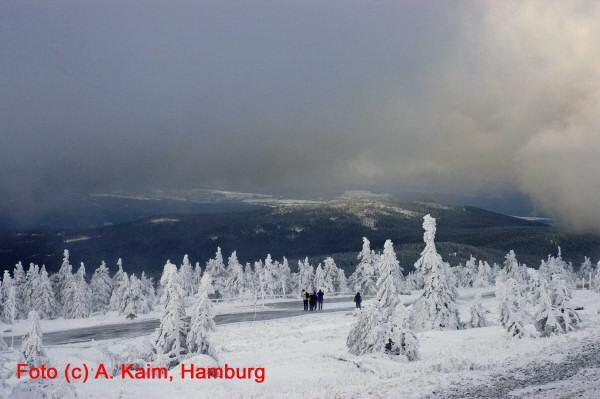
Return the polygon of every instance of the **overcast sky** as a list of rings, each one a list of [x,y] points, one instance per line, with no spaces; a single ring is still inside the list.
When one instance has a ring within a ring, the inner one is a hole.
[[[210,187],[263,192],[294,192],[309,195],[331,194],[348,189],[435,193],[486,198],[522,194],[556,217],[575,228],[600,228],[600,1],[468,1],[288,1],[2,0],[0,4],[0,192],[3,200],[18,198],[19,207],[38,206],[67,191],[90,192],[161,187]]]

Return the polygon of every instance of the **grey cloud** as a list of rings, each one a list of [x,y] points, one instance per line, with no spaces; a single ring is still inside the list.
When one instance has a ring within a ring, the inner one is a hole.
[[[600,213],[594,205],[600,201],[598,182],[600,134],[597,130],[600,58],[597,2],[474,2],[250,1],[110,1],[93,3],[62,0],[50,3],[6,1],[0,19],[0,188],[19,207],[38,206],[65,191],[98,191],[127,188],[204,186],[257,191],[292,191],[315,195],[351,189],[430,192],[483,197],[518,192],[528,195],[544,209],[575,228],[599,229]]]

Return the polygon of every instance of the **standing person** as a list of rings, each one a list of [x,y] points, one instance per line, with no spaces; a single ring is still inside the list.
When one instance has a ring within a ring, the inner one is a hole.
[[[318,310],[322,310],[323,302],[324,298],[324,294],[322,290],[320,289],[317,294],[317,298]]]
[[[314,293],[310,293],[309,298],[310,311],[312,311],[316,309],[316,292],[312,292]]]
[[[354,303],[355,301],[356,307],[357,309],[361,309],[361,305],[362,299],[360,293],[361,292],[357,292],[354,298]]]
[[[302,297],[303,301],[304,311],[308,311],[309,295],[307,291],[303,289],[302,292]]]

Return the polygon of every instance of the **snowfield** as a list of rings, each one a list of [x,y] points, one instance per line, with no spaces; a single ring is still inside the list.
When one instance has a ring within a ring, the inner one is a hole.
[[[469,306],[475,293],[480,290],[491,327],[450,331],[429,331],[417,334],[420,342],[420,359],[412,362],[388,358],[384,355],[354,356],[349,354],[345,343],[348,332],[356,316],[356,311],[341,311],[333,313],[312,313],[297,317],[266,321],[218,325],[213,338],[218,347],[220,365],[228,364],[233,367],[263,367],[267,370],[265,382],[229,380],[180,380],[178,366],[172,369],[173,381],[145,380],[128,380],[92,381],[72,385],[78,396],[84,398],[237,398],[430,398],[463,397],[470,391],[473,398],[486,393],[495,397],[572,397],[568,394],[592,398],[597,397],[599,361],[598,352],[585,358],[585,351],[600,347],[600,295],[587,290],[575,290],[571,303],[575,307],[584,307],[579,311],[582,321],[577,331],[556,337],[512,339],[498,323],[498,300],[489,294],[494,290],[490,287],[481,289],[460,289],[458,303],[461,319],[467,322]],[[149,336],[135,338],[82,343],[73,345],[47,346],[49,365],[61,368],[67,363],[86,363],[95,369],[99,362],[107,362],[105,350],[123,354],[144,346],[149,340]],[[214,365],[214,360],[205,356],[195,356],[185,362],[205,366]],[[15,367],[19,357],[13,352],[6,367]],[[10,388],[19,383],[13,375],[6,382]],[[571,365],[582,356],[584,360],[575,367],[561,367],[564,363]],[[403,297],[405,303],[411,303],[416,294]],[[516,378],[514,370],[520,370]]]

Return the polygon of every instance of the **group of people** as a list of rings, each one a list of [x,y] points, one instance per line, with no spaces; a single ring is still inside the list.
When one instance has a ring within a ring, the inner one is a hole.
[[[322,310],[324,298],[324,294],[322,290],[320,290],[317,292],[314,291],[311,293],[305,290],[302,291],[304,311]]]
[[[311,293],[303,289],[302,292],[302,297],[303,301],[304,311],[322,310],[324,298],[324,294],[321,289],[317,292],[314,291]],[[354,301],[357,309],[361,309],[362,298],[360,292],[357,292],[354,298]]]

